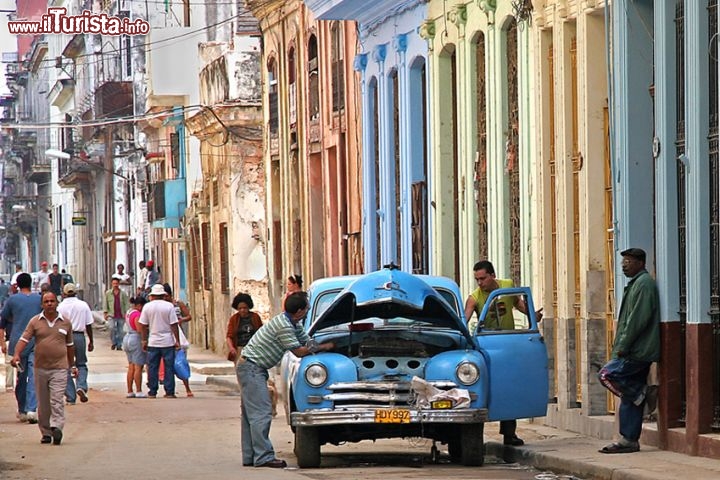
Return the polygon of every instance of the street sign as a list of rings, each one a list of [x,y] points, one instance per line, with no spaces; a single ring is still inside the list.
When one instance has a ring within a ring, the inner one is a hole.
[[[72,217],[72,225],[75,226],[83,226],[87,225],[87,218],[83,216],[81,217]]]

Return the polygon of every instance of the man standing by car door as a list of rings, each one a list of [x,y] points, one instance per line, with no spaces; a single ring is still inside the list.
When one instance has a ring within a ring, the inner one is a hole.
[[[491,292],[499,288],[510,288],[514,286],[512,279],[496,279],[494,265],[488,261],[480,261],[473,266],[474,276],[478,286],[467,298],[465,306],[465,316],[471,332],[475,330],[477,323],[470,321],[474,312],[477,316],[478,321],[483,308]],[[494,330],[514,330],[514,319],[512,311],[513,306],[523,313],[527,314],[527,308],[522,299],[517,298],[512,306],[509,301],[500,302],[499,307],[498,318],[494,318],[495,324],[490,327]],[[513,420],[500,421],[500,432],[503,436],[503,443],[507,445],[518,446],[524,445],[524,441],[516,435],[517,421]],[[542,309],[536,312],[537,322],[542,319]]]
[[[287,466],[285,461],[276,458],[269,434],[272,418],[272,405],[267,383],[269,376],[267,371],[279,362],[286,351],[290,351],[298,357],[303,357],[319,351],[329,351],[335,346],[331,342],[308,347],[309,337],[300,323],[307,314],[309,306],[306,292],[294,292],[285,299],[285,311],[274,317],[266,324],[259,328],[243,349],[237,364],[236,374],[241,388],[241,435],[243,466],[282,468]]]

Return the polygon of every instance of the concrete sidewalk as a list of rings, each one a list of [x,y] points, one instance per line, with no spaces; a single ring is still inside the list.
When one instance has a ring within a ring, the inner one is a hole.
[[[526,445],[521,447],[506,447],[498,440],[486,442],[486,454],[501,458],[508,462],[514,462],[531,465],[538,469],[571,474],[583,479],[620,480],[677,480],[684,479],[701,480],[720,479],[720,460],[691,456],[659,449],[641,444],[640,452],[628,454],[607,454],[599,453],[599,449],[610,442],[520,420],[518,424],[518,435],[526,441]],[[490,427],[486,427],[486,435]]]
[[[485,428],[486,454],[500,458],[508,462],[530,465],[541,470],[570,474],[583,479],[616,480],[673,480],[686,479],[699,480],[720,479],[720,460],[697,457],[662,450],[641,444],[641,451],[630,454],[603,454],[598,451],[610,441],[584,436],[575,433],[521,420],[518,424],[518,435],[527,442],[524,447],[509,447],[502,445],[497,423],[488,423]],[[207,376],[206,382],[236,391],[238,387],[231,363],[222,358],[207,351],[201,352],[197,349],[190,349],[190,363],[194,371]],[[217,374],[207,373],[216,368]],[[225,370],[220,370],[224,364]]]

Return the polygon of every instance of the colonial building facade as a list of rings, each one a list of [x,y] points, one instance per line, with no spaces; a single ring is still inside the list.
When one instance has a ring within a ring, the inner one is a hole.
[[[352,65],[357,43],[355,25],[350,22],[317,22],[301,1],[263,1],[248,0],[246,5],[259,20],[263,41],[263,95],[265,135],[264,150],[266,178],[268,272],[273,311],[279,310],[286,277],[293,274],[302,274],[308,286],[313,279],[363,271],[360,162],[360,108],[356,80]]]

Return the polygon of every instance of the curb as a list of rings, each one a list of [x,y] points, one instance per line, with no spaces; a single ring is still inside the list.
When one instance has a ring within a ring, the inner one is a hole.
[[[236,392],[239,392],[240,390],[236,377],[231,375],[214,375],[206,377],[206,384],[214,385],[226,388],[229,390]]]

